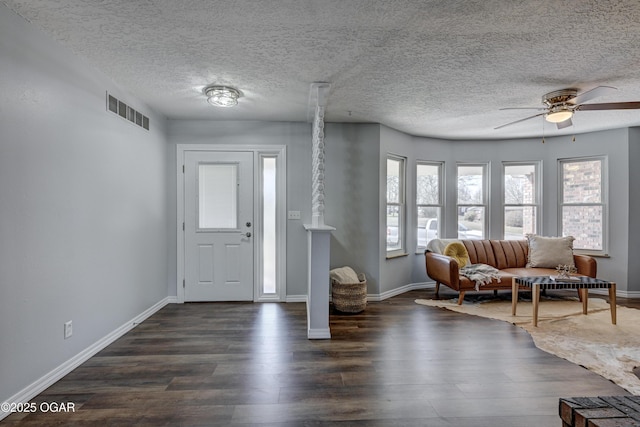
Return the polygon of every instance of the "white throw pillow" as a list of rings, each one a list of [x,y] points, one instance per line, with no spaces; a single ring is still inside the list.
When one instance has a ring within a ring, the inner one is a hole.
[[[573,241],[576,239],[572,236],[562,237],[546,237],[528,234],[527,236],[528,244],[528,261],[526,267],[555,268],[559,265],[563,265],[574,266],[573,251]]]

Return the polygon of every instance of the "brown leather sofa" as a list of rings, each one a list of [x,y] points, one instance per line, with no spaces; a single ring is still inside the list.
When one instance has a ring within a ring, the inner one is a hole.
[[[481,286],[480,290],[511,290],[513,277],[534,276],[545,276],[557,274],[556,269],[546,268],[527,268],[528,250],[528,240],[461,240],[468,252],[471,264],[481,263],[491,265],[499,270],[500,281],[495,279],[490,283]],[[476,291],[476,284],[465,276],[460,276],[458,263],[453,258],[426,250],[425,259],[427,275],[436,282],[436,297],[441,283],[459,292],[458,304],[462,304],[466,291]],[[597,264],[594,258],[584,255],[573,255],[578,274],[596,278]]]

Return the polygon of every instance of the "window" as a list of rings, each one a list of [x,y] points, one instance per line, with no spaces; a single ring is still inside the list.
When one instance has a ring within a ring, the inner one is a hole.
[[[525,238],[525,234],[535,234],[540,228],[538,223],[539,219],[540,206],[539,187],[540,183],[539,176],[539,162],[528,163],[506,162],[503,165],[503,192],[504,222],[503,237],[508,240]]]
[[[198,167],[198,230],[209,229],[238,229],[238,196],[237,192],[238,164],[230,163],[217,163],[213,164],[201,163]]]
[[[487,234],[487,227],[488,199],[487,188],[488,164],[459,164],[457,167],[457,195],[458,239],[484,239]]]
[[[416,168],[416,178],[417,242],[418,248],[425,248],[429,241],[441,235],[441,230],[443,203],[443,181],[442,176],[443,168],[443,164],[439,162],[418,162]]]
[[[260,157],[262,175],[261,179],[262,185],[261,199],[262,225],[261,247],[262,265],[262,294],[275,294],[277,290],[277,261],[276,257],[277,251],[277,160],[276,156],[268,156],[264,155]]]
[[[574,248],[595,254],[606,254],[607,204],[606,179],[606,157],[591,157],[588,158],[563,159],[559,161],[560,189],[559,194],[560,216],[559,220],[561,236],[575,236]]]
[[[388,255],[392,255],[404,253],[404,232],[405,198],[404,194],[405,188],[405,159],[394,156],[387,156],[387,164],[386,203],[386,246]]]

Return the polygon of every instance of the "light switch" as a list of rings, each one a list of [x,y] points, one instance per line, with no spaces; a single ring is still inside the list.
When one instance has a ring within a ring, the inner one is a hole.
[[[288,211],[288,219],[293,220],[297,220],[301,219],[301,212],[299,211]]]

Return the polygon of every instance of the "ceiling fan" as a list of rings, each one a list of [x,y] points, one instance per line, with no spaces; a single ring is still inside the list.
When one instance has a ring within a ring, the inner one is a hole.
[[[563,89],[551,92],[543,95],[542,100],[544,107],[526,107],[504,108],[499,110],[525,109],[543,111],[534,115],[498,126],[494,129],[499,129],[540,116],[544,116],[546,120],[552,123],[556,123],[558,129],[562,129],[573,125],[571,118],[576,111],[630,109],[640,109],[640,102],[625,102],[590,104],[586,104],[585,102],[616,89],[615,87],[607,86],[599,86],[585,92],[579,93],[577,89]]]

